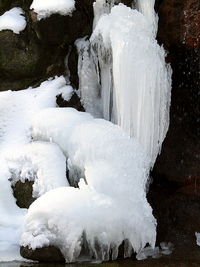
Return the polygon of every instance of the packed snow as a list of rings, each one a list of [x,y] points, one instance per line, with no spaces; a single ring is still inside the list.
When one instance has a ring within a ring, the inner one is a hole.
[[[169,123],[169,115],[171,84],[171,68],[165,62],[165,52],[163,48],[159,46],[155,38],[155,34],[156,28],[152,31],[152,25],[147,17],[151,15],[155,16],[152,10],[152,0],[150,5],[139,4],[145,14],[144,15],[136,10],[133,10],[121,4],[112,8],[110,14],[108,14],[108,7],[104,5],[105,14],[102,14],[97,22],[90,40],[80,40],[77,44],[79,55],[79,67],[80,91],[83,104],[86,110],[95,116],[99,116],[111,121],[121,126],[131,137],[135,137],[141,144],[151,158],[151,166],[153,166],[167,132]],[[94,12],[98,17],[102,10],[96,2],[95,8],[101,9]],[[99,0],[98,3],[102,3],[104,0]],[[149,6],[149,14],[147,11]]]
[[[0,163],[1,161],[0,175],[0,261],[21,260],[19,252],[19,241],[22,231],[24,218],[26,211],[18,207],[12,193],[11,184],[13,184],[19,179],[23,181],[35,178],[33,191],[34,196],[38,196],[46,192],[51,189],[61,186],[67,186],[68,182],[64,180],[66,170],[65,159],[64,155],[55,144],[37,143],[28,144],[32,141],[31,134],[31,126],[32,116],[41,109],[51,107],[56,107],[56,96],[60,94],[64,93],[66,98],[70,98],[72,91],[71,86],[67,86],[64,77],[56,77],[55,79],[51,79],[42,83],[40,87],[34,89],[32,88],[20,91],[12,91],[0,92]],[[30,174],[36,174],[32,178]]]
[[[26,28],[26,20],[24,15],[24,11],[20,8],[16,7],[10,10],[5,12],[4,14],[0,16],[0,31],[5,30],[10,30],[17,34],[18,34]]]
[[[50,15],[58,13],[58,14],[63,15],[71,15],[71,14],[75,9],[75,0],[41,0],[33,0],[33,1],[30,8],[34,10],[37,14],[37,18],[40,20],[50,16]]]
[[[117,258],[119,245],[126,239],[129,245],[125,252],[125,256],[131,256],[132,250],[139,252],[148,242],[154,248],[156,233],[156,222],[152,214],[152,210],[146,199],[145,187],[149,171],[149,162],[138,143],[123,132],[120,127],[102,119],[94,119],[90,114],[79,112],[70,108],[51,108],[40,111],[34,118],[32,128],[33,141],[50,141],[57,144],[67,156],[70,180],[75,180],[80,188],[62,188],[51,191],[36,200],[29,210],[26,219],[25,230],[22,236],[21,244],[32,248],[55,245],[61,250],[67,262],[77,261],[80,253],[82,243],[86,242],[90,252],[90,259],[101,260],[108,260],[111,252],[113,260]],[[95,248],[98,243],[98,250]],[[58,219],[62,216],[62,220]]]

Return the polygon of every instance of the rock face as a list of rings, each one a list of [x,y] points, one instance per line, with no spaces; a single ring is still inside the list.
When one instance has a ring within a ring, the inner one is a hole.
[[[34,261],[45,262],[64,263],[65,261],[65,260],[59,249],[55,248],[57,247],[50,246],[48,247],[39,248],[34,250],[33,250],[27,247],[21,247],[20,252],[20,253],[24,258],[34,260]]]
[[[53,15],[46,19],[38,21],[36,19],[36,14],[30,10],[31,1],[14,1],[0,0],[0,10],[1,14],[10,8],[19,6],[25,11],[25,15],[27,22],[27,26],[25,30],[18,35],[10,31],[0,31],[0,91],[9,90],[9,89],[16,90],[23,89],[30,86],[35,86],[42,81],[48,78],[57,75],[65,74],[65,58],[74,44],[74,41],[91,33],[93,13],[92,6],[92,1],[86,1],[76,0],[76,10],[74,11],[72,16],[67,16]]]
[[[23,184],[21,181],[18,181],[13,187],[12,185],[13,193],[13,194],[16,199],[16,204],[21,208],[29,208],[29,207],[35,200],[36,199],[32,197],[33,186],[33,182],[29,181],[25,181]]]
[[[149,198],[154,210],[155,215],[158,220],[158,241],[169,241],[174,242],[176,248],[180,249],[189,247],[191,251],[196,246],[195,235],[195,231],[200,231],[200,223],[199,219],[200,215],[199,199],[200,195],[200,119],[200,52],[200,2],[197,0],[161,0],[157,2],[157,7],[160,19],[159,24],[158,39],[160,43],[163,43],[168,52],[168,60],[171,64],[173,71],[173,81],[170,123],[169,131],[163,145],[162,152],[157,161],[153,171],[154,182],[150,189]]]

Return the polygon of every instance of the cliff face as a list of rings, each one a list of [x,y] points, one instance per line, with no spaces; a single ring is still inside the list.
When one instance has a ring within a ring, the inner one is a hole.
[[[199,208],[200,186],[200,144],[199,140],[200,134],[200,52],[200,2],[197,0],[162,0],[157,2],[157,7],[160,20],[159,21],[158,39],[164,46],[168,52],[167,60],[171,63],[173,71],[172,97],[171,104],[170,125],[168,133],[163,145],[161,154],[158,158],[152,174],[154,178],[154,182],[151,187],[150,198],[153,202],[154,210],[158,219],[158,239],[163,240],[170,240],[179,247],[183,246],[191,248],[195,246],[195,237],[194,232],[199,231],[200,227],[199,217],[200,213]],[[188,222],[192,219],[193,223]]]
[[[162,241],[171,241],[175,243],[188,242],[195,243],[194,231],[200,231],[200,223],[198,219],[200,215],[199,203],[200,189],[200,85],[200,0],[157,0],[156,7],[160,18],[159,23],[158,40],[168,51],[167,61],[171,63],[173,71],[173,78],[172,99],[169,131],[163,145],[162,152],[157,161],[152,174],[154,181],[150,189],[150,198],[158,220],[158,238]],[[74,44],[75,40],[91,34],[93,17],[92,5],[94,0],[76,0],[76,10],[72,16],[53,15],[45,20],[37,21],[36,14],[29,10],[32,0],[0,0],[0,14],[13,7],[18,6],[23,8],[27,21],[27,27],[19,36],[9,31],[0,31],[0,91],[9,90],[18,90],[37,85],[42,81],[55,75],[65,74],[65,57],[69,54],[70,79],[73,86],[78,88],[77,63],[77,56]],[[190,224],[189,220],[192,216],[196,223],[188,229],[185,228],[185,224]],[[130,5],[131,1],[125,0],[126,4]]]

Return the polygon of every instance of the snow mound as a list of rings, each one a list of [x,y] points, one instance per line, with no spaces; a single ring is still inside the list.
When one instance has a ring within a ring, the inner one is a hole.
[[[120,127],[102,119],[94,119],[89,114],[80,112],[70,108],[57,109],[49,108],[38,113],[33,120],[32,135],[34,140],[50,141],[58,144],[65,154],[68,160],[70,182],[78,184],[78,188],[61,188],[48,192],[31,205],[26,218],[25,229],[22,237],[21,244],[33,248],[52,245],[60,248],[68,263],[77,260],[81,251],[81,244],[86,243],[91,258],[98,260],[108,260],[111,252],[113,260],[117,258],[119,245],[126,239],[125,256],[131,256],[132,250],[139,252],[148,243],[154,248],[156,233],[156,222],[152,214],[152,210],[146,199],[145,188],[149,170],[149,160],[145,156],[140,146],[135,140],[130,138],[122,131]]]
[[[47,192],[55,188],[69,185],[66,178],[66,159],[65,157],[57,145],[49,143],[41,142],[34,142],[24,146],[19,149],[13,150],[6,154],[6,159],[9,170],[11,174],[11,182],[13,185],[18,181],[26,182],[26,180],[34,182],[33,187],[33,197],[37,198]]]
[[[48,17],[53,14],[55,14],[57,13],[61,15],[69,15],[74,11],[75,7],[75,0],[56,0],[58,1],[52,0],[33,0],[32,4],[30,8],[34,10],[37,14],[38,21],[39,20]]]
[[[30,88],[25,90],[17,91],[6,91],[0,93],[0,150],[5,150],[8,148],[16,146],[23,145],[31,141],[31,135],[30,131],[31,123],[32,118],[35,113],[44,108],[53,107],[57,107],[56,100],[56,96],[63,93],[68,94],[70,99],[72,91],[72,86],[66,86],[66,82],[63,76],[60,77],[55,77],[55,79],[51,79],[42,83],[39,87],[35,88]]]
[[[0,17],[0,31],[5,30],[10,30],[17,34],[18,34],[26,28],[26,20],[24,16],[24,11],[20,8],[16,8],[16,7],[6,12],[2,15]]]
[[[60,94],[64,93],[66,98],[70,98],[72,91],[71,86],[67,86],[64,77],[55,77],[55,79],[51,79],[42,83],[38,88],[31,88],[20,91],[12,91],[0,92],[0,163],[1,161],[0,175],[0,261],[21,260],[20,253],[19,239],[22,232],[24,217],[27,211],[19,208],[16,203],[11,187],[10,179],[15,177],[14,182],[19,178],[23,181],[26,177],[30,179],[30,174],[36,173],[34,188],[34,192],[35,196],[41,195],[42,193],[59,186],[68,185],[66,178],[64,181],[65,171],[65,164],[66,160],[63,154],[56,145],[52,144],[39,143],[29,144],[32,140],[31,135],[31,123],[33,115],[41,109],[51,107],[56,107],[56,96]]]

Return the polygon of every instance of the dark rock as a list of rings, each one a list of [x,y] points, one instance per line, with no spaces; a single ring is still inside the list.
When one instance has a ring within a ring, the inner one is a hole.
[[[12,0],[0,0],[0,15],[1,15],[7,10],[9,10]]]
[[[168,51],[167,61],[171,64],[173,70],[172,85],[172,92],[170,122],[169,130],[166,138],[163,144],[161,154],[157,160],[152,173],[154,179],[149,192],[149,200],[153,208],[154,214],[158,221],[158,228],[157,239],[158,243],[162,241],[173,242],[175,246],[175,254],[178,258],[187,259],[194,256],[198,249],[196,243],[195,232],[200,230],[200,200],[200,144],[199,140],[200,136],[200,106],[199,81],[200,65],[199,18],[199,1],[191,0],[157,0],[157,7],[160,19],[159,23],[158,40]]]
[[[49,247],[38,248],[34,250],[31,249],[27,247],[22,247],[20,248],[20,252],[21,256],[27,259],[28,259],[41,262],[54,262],[52,263],[60,262],[64,263],[65,261],[65,260],[62,254],[59,249],[53,246],[49,246]]]
[[[172,95],[171,110],[169,131],[163,145],[162,152],[156,163],[153,175],[162,178],[164,177],[169,180],[178,182],[182,186],[196,180],[200,179],[200,144],[199,140],[200,134],[200,97],[199,84],[200,62],[200,37],[199,28],[191,19],[191,15],[196,22],[200,17],[198,1],[192,0],[181,1],[183,0],[162,0],[159,6],[159,14],[160,20],[159,25],[158,38],[159,42],[164,44],[165,47],[169,52],[167,60],[171,63],[173,71]]]
[[[79,96],[75,93],[74,93],[69,101],[64,100],[62,97],[62,95],[58,95],[56,101],[58,106],[61,107],[69,107],[77,109],[79,111],[84,111],[84,109],[81,103]]]
[[[23,184],[21,181],[18,181],[13,187],[12,185],[13,193],[13,194],[16,199],[16,204],[21,208],[29,208],[29,207],[35,200],[36,199],[32,197],[32,191],[33,182],[29,181],[25,181]]]
[[[153,208],[154,215],[158,221],[157,234],[157,240],[158,244],[163,241],[172,242],[175,246],[176,252],[190,248],[190,250],[197,248],[196,241],[195,232],[200,232],[200,222],[199,218],[200,214],[200,186],[188,186],[179,188],[178,184],[174,183],[170,183],[163,179],[163,181],[154,181],[150,188],[150,192],[148,198]]]

